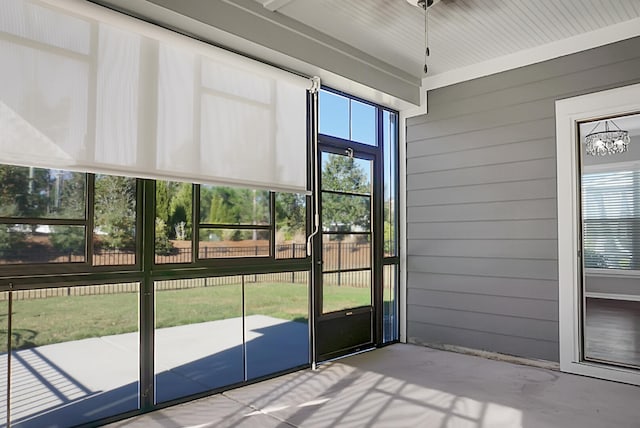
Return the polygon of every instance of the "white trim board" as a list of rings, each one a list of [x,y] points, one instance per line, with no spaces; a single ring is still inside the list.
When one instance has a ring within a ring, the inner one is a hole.
[[[560,367],[562,371],[616,381],[632,384],[640,385],[640,371],[636,370],[583,361],[581,357],[581,330],[580,315],[581,295],[580,291],[582,270],[579,256],[579,238],[580,224],[578,215],[580,196],[578,192],[578,180],[579,168],[577,123],[603,117],[629,113],[640,109],[640,84],[636,84],[609,90],[556,101],[557,196],[558,230],[559,325],[560,349]]]

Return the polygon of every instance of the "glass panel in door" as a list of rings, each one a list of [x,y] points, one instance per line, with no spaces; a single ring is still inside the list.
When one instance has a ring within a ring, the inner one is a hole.
[[[345,155],[322,152],[322,178],[321,204],[322,234],[322,314],[372,305],[372,234],[371,230],[372,206],[372,167],[373,161]]]
[[[584,123],[580,124],[580,133],[582,165],[580,180],[582,195],[583,280],[582,287],[583,344],[582,357],[586,360],[609,364],[640,368],[640,155],[640,151],[634,150],[633,143],[640,131],[640,113]],[[628,146],[624,146],[628,135],[631,142]]]

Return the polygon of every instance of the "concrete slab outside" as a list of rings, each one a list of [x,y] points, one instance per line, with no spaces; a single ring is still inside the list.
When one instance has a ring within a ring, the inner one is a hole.
[[[136,332],[60,343],[12,352],[12,387],[11,414],[13,427],[67,427],[138,409],[139,337]],[[160,329],[156,330],[156,381],[157,401],[161,402],[235,383],[244,380],[243,333],[245,328],[247,376],[252,378],[308,363],[308,327],[306,323],[289,321],[262,315],[252,315],[244,318],[236,318]],[[0,370],[6,374],[7,353],[0,355]],[[6,420],[6,406],[0,408],[0,428]],[[5,397],[6,380],[0,388],[0,394]]]

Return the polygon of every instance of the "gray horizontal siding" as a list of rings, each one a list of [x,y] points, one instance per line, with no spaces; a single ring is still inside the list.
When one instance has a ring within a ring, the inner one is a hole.
[[[557,251],[555,132],[555,100],[640,81],[640,37],[600,48],[431,91],[428,96],[429,114],[409,119],[407,131],[408,337],[416,343],[440,343],[488,350],[533,358],[558,360]]]
[[[468,221],[449,222],[445,221],[435,222],[422,222],[414,221],[408,224],[407,234],[410,240],[427,240],[432,239],[441,240],[472,239],[557,239],[557,224],[555,219],[543,219],[531,220],[522,220]]]
[[[476,276],[491,276],[513,278],[557,280],[557,260],[551,260],[502,258],[444,257],[420,256],[414,255],[408,260],[408,270],[414,272],[453,274]]]
[[[497,315],[528,319],[544,321],[558,321],[558,314],[557,307],[554,301],[550,300],[501,296],[496,296],[468,293],[460,293],[449,291],[441,291],[418,289],[408,289],[408,299],[419,301],[428,302],[427,306],[415,305],[414,310],[421,308],[435,308],[473,313],[478,314]]]
[[[556,169],[555,157],[540,159],[529,160],[491,165],[486,165],[448,170],[425,172],[409,175],[407,179],[407,187],[408,191],[416,190],[445,188],[459,186],[499,183],[517,182],[540,179],[555,179]]]
[[[418,133],[419,128],[409,128],[407,138],[409,147],[414,156],[420,156],[460,151],[526,141],[542,138],[552,138],[554,134],[555,120],[552,116],[544,119],[527,121],[522,123],[476,130],[468,133],[462,137],[458,134],[434,137],[430,135],[426,138],[423,132]],[[415,140],[410,139],[415,132],[417,135]],[[544,130],[548,131],[540,133]]]
[[[459,346],[508,354],[513,354],[513,348],[517,348],[520,355],[525,355],[529,358],[545,359],[555,361],[559,359],[557,342],[550,340],[539,340],[510,335],[504,335],[471,328],[458,328],[440,324],[432,324],[412,321],[410,318],[407,326],[409,342],[421,344],[453,344]]]
[[[555,178],[543,178],[539,179],[487,184],[471,185],[420,190],[416,190],[410,193],[411,199],[407,200],[408,206],[421,206],[470,203],[511,201],[535,199],[555,198],[556,194],[555,187]]]
[[[414,305],[408,313],[408,315],[412,321],[429,324],[444,325],[453,328],[467,329],[490,332],[506,336],[511,336],[543,341],[558,341],[558,330],[556,321],[544,320],[507,315],[489,314],[478,312],[430,307],[425,311],[425,307]],[[441,322],[447,320],[446,324]]]
[[[489,258],[549,259],[557,260],[557,241],[553,239],[526,240],[522,239],[505,239],[501,240],[493,239],[478,239],[474,240],[462,239],[455,240],[451,239],[427,240],[410,238],[408,242],[408,250],[412,255],[421,256],[458,257]]]
[[[470,203],[462,207],[458,205],[433,205],[408,207],[407,214],[409,221],[421,222],[438,221],[462,221],[495,220],[540,219],[556,218],[556,198],[533,200],[478,203]],[[406,199],[412,200],[411,194]]]
[[[421,173],[433,171],[438,171],[507,163],[537,159],[544,159],[555,153],[555,141],[552,137],[539,140],[534,140],[480,148],[450,153],[446,153],[408,158],[407,163],[407,174]]]
[[[558,297],[557,283],[555,279],[550,280],[515,278],[503,278],[488,276],[481,277],[475,276],[466,276],[458,274],[442,274],[415,272],[409,272],[408,282],[414,286],[408,290],[443,291],[458,294],[467,294],[504,297],[516,297],[521,299],[544,300],[556,301]]]

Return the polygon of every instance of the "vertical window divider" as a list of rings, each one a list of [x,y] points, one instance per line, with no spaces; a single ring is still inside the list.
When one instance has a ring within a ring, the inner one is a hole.
[[[374,343],[379,347],[383,342],[383,305],[384,301],[383,294],[383,265],[382,261],[384,253],[384,152],[383,113],[381,108],[376,107],[376,155],[374,159],[374,170],[372,179],[373,193],[372,191],[373,218],[372,227],[373,235],[373,239],[371,243],[373,247],[373,261],[372,265],[373,271],[373,299],[375,311],[374,324]]]
[[[247,355],[246,342],[246,313],[245,290],[245,276],[243,273],[241,276],[241,290],[242,326],[242,349],[243,371],[244,381],[248,381]]]
[[[141,180],[143,188],[142,196],[144,202],[142,206],[143,227],[141,235],[143,236],[141,251],[143,276],[142,282],[139,287],[140,293],[140,325],[139,329],[140,351],[140,407],[142,411],[149,411],[155,406],[155,371],[154,367],[155,361],[154,355],[155,345],[154,335],[155,331],[155,317],[154,284],[152,273],[152,269],[155,257],[155,182],[151,180]]]
[[[86,174],[85,190],[86,194],[85,220],[86,230],[85,243],[86,263],[90,266],[94,266],[94,239],[95,215],[95,174]]]
[[[193,184],[192,189],[192,211],[191,216],[192,222],[191,241],[192,243],[191,248],[192,254],[191,263],[195,263],[199,260],[200,236],[200,195],[201,185],[197,184]]]
[[[13,305],[13,286],[10,282],[7,298],[8,299],[7,306],[8,311],[7,320],[7,369],[6,412],[6,427],[11,427],[11,374],[12,352],[12,327]]]
[[[276,197],[275,192],[269,191],[269,198],[270,234],[269,250],[270,254],[270,258],[275,259],[276,257],[276,231],[275,206],[276,202],[275,199]]]

